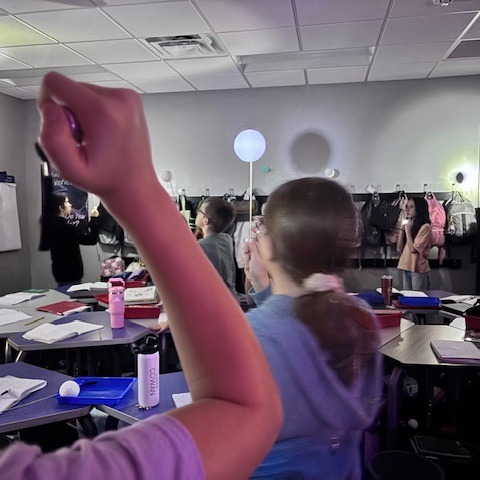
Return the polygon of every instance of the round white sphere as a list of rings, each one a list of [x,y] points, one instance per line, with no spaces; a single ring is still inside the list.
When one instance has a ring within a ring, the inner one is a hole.
[[[63,396],[76,397],[79,395],[80,391],[80,386],[77,382],[71,380],[67,381],[66,381],[60,386],[59,391],[60,396]]]
[[[408,420],[407,425],[412,429],[417,429],[419,425],[417,420],[412,418]]]
[[[161,173],[161,177],[164,182],[170,182],[172,179],[172,172],[169,170],[165,170]]]
[[[239,133],[234,140],[234,153],[243,161],[249,163],[255,162],[265,153],[266,147],[266,142],[264,136],[256,130],[248,129]]]

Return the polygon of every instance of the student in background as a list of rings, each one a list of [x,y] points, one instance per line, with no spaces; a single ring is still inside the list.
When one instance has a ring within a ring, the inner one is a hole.
[[[202,232],[202,237],[198,242],[200,246],[214,266],[233,295],[243,307],[247,307],[246,296],[238,293],[235,286],[236,276],[236,270],[234,260],[234,251],[233,240],[231,236],[224,232],[231,226],[235,218],[236,212],[232,204],[221,198],[208,197],[197,210],[197,215],[195,221],[195,225]]]
[[[151,418],[115,432],[108,432],[91,441],[82,439],[71,448],[43,455],[38,447],[17,443],[0,452],[0,470],[2,478],[14,479],[51,478],[58,480],[88,480],[100,478],[121,478],[125,480],[246,479],[270,448],[279,431],[282,418],[281,406],[275,384],[262,351],[240,308],[202,251],[158,179],[152,162],[149,137],[140,96],[130,90],[105,88],[72,81],[58,73],[50,73],[44,79],[39,100],[39,109],[42,117],[41,146],[63,178],[75,185],[100,197],[108,209],[130,234],[147,266],[169,315],[170,326],[193,400],[192,404]],[[76,115],[83,131],[83,143],[78,146],[61,105],[67,107]],[[185,302],[185,285],[196,285],[190,291]]]
[[[403,226],[403,230],[399,235],[397,243],[397,251],[401,253],[397,268],[403,271],[403,289],[423,291],[430,289],[430,280],[429,275],[430,269],[428,258],[432,245],[431,230],[431,223],[429,215],[428,205],[425,199],[420,197],[413,197],[408,200],[406,208],[407,221]]]
[[[367,304],[355,297],[346,294],[340,274],[358,244],[357,216],[349,193],[334,181],[318,178],[304,178],[281,185],[269,196],[264,217],[257,217],[254,229],[257,237],[244,245],[246,274],[256,292],[251,295],[259,307],[248,312],[247,316],[264,350],[280,390],[284,412],[284,424],[274,447],[251,478],[260,479],[300,478],[304,480],[333,479],[337,480],[358,479],[362,477],[360,448],[364,429],[375,420],[380,399],[382,376],[380,357],[377,351],[377,331],[364,329],[365,323],[376,325],[376,318]]]
[[[75,226],[68,223],[67,219],[71,212],[72,206],[66,195],[57,193],[49,196],[47,208],[47,218],[42,219],[42,226],[46,243],[42,248],[49,249],[52,262],[52,273],[59,287],[80,283],[83,276],[83,263],[80,250],[80,245],[93,245],[97,244],[99,225],[97,219],[99,214],[97,209],[92,210],[91,215],[91,219],[88,225],[87,233],[83,233],[80,229]]]

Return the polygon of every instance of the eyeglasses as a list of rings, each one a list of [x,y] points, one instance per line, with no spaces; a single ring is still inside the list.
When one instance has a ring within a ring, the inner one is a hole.
[[[259,216],[254,216],[252,220],[251,231],[256,234],[259,233],[263,233],[264,229],[265,231],[264,216],[262,215],[257,215]]]

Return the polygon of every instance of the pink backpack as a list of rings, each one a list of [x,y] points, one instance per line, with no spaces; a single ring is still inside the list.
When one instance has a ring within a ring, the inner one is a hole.
[[[439,263],[441,264],[445,255],[445,251],[444,247],[445,241],[446,213],[443,206],[436,198],[433,192],[427,192],[424,197],[428,205],[429,214],[431,222],[432,232],[431,236],[432,240],[432,246],[436,246],[439,247]]]

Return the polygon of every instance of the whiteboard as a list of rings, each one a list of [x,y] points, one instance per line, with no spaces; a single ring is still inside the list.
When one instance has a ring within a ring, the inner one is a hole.
[[[13,183],[6,183],[0,182],[0,252],[15,250],[21,249],[21,241],[16,192],[17,185]]]

